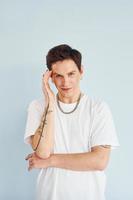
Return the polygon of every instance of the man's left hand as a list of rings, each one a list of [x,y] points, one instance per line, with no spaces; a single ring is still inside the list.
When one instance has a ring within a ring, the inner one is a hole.
[[[50,157],[49,157],[45,159],[43,159],[37,156],[35,152],[34,152],[30,154],[24,159],[28,161],[29,161],[28,171],[29,171],[35,168],[46,168],[50,167]]]

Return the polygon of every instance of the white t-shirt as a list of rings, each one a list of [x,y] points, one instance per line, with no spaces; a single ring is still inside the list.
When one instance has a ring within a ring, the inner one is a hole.
[[[84,94],[81,99],[79,104],[77,108],[73,113],[69,114],[65,114],[60,111],[58,107],[56,102],[55,106],[56,108],[55,121],[54,144],[54,153],[81,153],[91,151],[91,147],[99,145],[111,145],[111,147],[115,147],[119,145],[112,117],[110,110],[108,106],[104,101],[91,98],[88,95]],[[104,171],[77,171],[62,169],[60,168],[50,167],[45,169],[41,169],[37,181],[37,200],[105,200],[105,194],[104,196],[105,189],[106,179]],[[30,143],[30,136],[34,134],[40,123],[41,117],[43,113],[44,109],[44,98],[40,99],[34,100],[30,103],[28,110],[28,115],[26,129],[24,139],[25,143]],[[71,111],[75,107],[76,103],[67,104],[60,101],[60,105],[64,111]]]

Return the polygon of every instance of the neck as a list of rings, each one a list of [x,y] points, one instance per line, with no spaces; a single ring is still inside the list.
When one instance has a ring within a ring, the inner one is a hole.
[[[60,101],[64,103],[69,103],[67,104],[72,103],[78,102],[77,101],[79,98],[81,92],[79,89],[74,95],[70,96],[63,96],[62,94],[58,93],[58,97]]]

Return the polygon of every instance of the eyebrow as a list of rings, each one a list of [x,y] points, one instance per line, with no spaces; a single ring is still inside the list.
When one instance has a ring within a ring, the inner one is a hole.
[[[56,75],[61,75],[62,77],[62,75],[56,72],[53,72],[53,75],[58,74]],[[67,74],[73,73],[77,71],[74,70],[68,73]]]

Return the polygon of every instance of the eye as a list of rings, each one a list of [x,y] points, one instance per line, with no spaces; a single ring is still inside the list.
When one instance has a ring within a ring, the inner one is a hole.
[[[75,73],[74,74],[73,72],[69,74],[69,76],[73,76]]]
[[[57,78],[61,77],[61,75],[57,74],[56,76]]]

